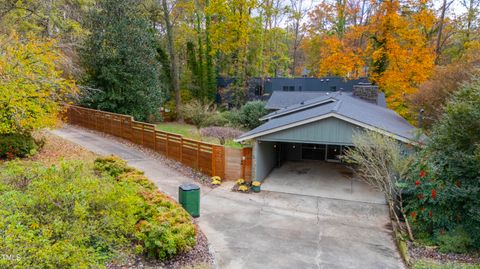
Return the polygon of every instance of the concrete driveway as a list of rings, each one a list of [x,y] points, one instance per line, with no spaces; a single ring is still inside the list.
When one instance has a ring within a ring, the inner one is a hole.
[[[292,161],[284,163],[281,167],[275,168],[263,182],[263,190],[287,193],[322,197],[361,202],[386,204],[386,202],[383,194],[373,189],[369,186],[352,175],[352,173],[342,164],[311,160],[305,160],[301,161]]]
[[[265,191],[258,194],[245,194],[230,192],[233,182],[228,182],[218,188],[212,190],[202,186],[200,226],[208,238],[215,255],[218,268],[343,268],[404,268],[392,238],[389,226],[388,213],[385,205],[374,203],[368,203]],[[193,181],[160,162],[151,158],[140,151],[94,133],[72,127],[66,127],[52,132],[100,154],[115,154],[127,160],[129,164],[146,172],[147,176],[155,182],[161,190],[176,198],[178,184]]]

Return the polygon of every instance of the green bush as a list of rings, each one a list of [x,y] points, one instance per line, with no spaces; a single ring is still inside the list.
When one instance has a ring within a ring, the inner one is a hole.
[[[177,254],[188,250],[195,245],[195,241],[196,231],[187,212],[172,199],[157,190],[154,184],[150,181],[140,172],[128,166],[125,161],[113,156],[109,156],[95,159],[95,170],[100,173],[109,175],[121,182],[132,183],[141,186],[140,194],[145,202],[145,205],[140,215],[140,220],[136,226],[137,227],[136,238],[141,241],[144,249],[148,256],[165,260]]]
[[[265,102],[261,101],[250,101],[252,102],[248,102],[240,109],[239,114],[239,118],[242,125],[243,126],[249,129],[253,129],[257,127],[263,123],[260,120],[261,117],[265,116],[268,112],[265,107]]]
[[[40,146],[41,142],[37,142],[31,135],[25,134],[0,134],[0,159],[13,159],[17,157],[25,157],[30,156],[36,153]]]
[[[444,234],[437,235],[437,239],[439,243],[439,251],[446,253],[465,253],[469,250],[472,245],[472,240],[469,235],[464,229],[464,228],[459,226],[455,228],[455,229]]]
[[[436,234],[447,232],[442,240],[463,241],[468,246],[466,236],[471,240],[472,248],[480,249],[480,195],[480,79],[474,79],[472,83],[464,86],[455,93],[452,99],[445,108],[445,112],[441,119],[433,126],[433,130],[425,147],[417,154],[416,161],[412,164],[408,182],[409,186],[405,194],[406,207],[415,229],[428,234],[433,240]],[[458,232],[458,227],[463,227],[466,234],[461,236],[447,235]],[[447,251],[447,247],[442,248]]]
[[[212,113],[213,114],[206,118],[205,118],[202,124],[203,127],[209,127],[213,126],[220,127],[226,126],[229,122],[224,116],[224,115],[218,112]]]
[[[126,162],[123,160],[112,155],[110,156],[98,158],[94,161],[94,167],[95,171],[102,173],[104,173],[112,177],[116,177],[124,173],[126,173],[134,171],[134,169],[128,166]]]
[[[77,161],[63,162],[56,166],[46,167],[34,162],[25,162],[13,161],[5,163],[0,170],[0,239],[0,268],[103,268],[106,262],[140,251],[157,258],[166,259],[194,246],[196,233],[195,228],[187,212],[171,199],[156,190],[155,186],[139,172],[125,165],[121,160],[110,157],[96,161],[97,174],[93,172],[91,165]]]

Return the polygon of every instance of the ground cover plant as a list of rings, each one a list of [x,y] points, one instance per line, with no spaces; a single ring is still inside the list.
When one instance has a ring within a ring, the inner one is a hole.
[[[163,260],[190,249],[195,245],[196,229],[189,216],[179,205],[165,195],[156,190],[155,186],[140,172],[127,166],[123,161],[113,157],[99,158],[94,163],[82,161],[64,161],[51,166],[32,161],[12,161],[4,163],[0,171],[0,234],[3,239],[0,243],[0,267],[15,268],[103,268],[106,263],[125,255],[142,253],[147,256]]]

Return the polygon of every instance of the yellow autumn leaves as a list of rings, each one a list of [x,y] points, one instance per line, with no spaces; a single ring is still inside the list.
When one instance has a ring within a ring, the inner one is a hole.
[[[0,35],[0,134],[30,132],[36,129],[56,125],[59,114],[63,109],[62,105],[66,100],[68,96],[76,92],[76,86],[73,80],[62,77],[62,73],[58,67],[58,62],[61,55],[54,39],[39,38],[34,35],[20,36],[15,31],[8,35]]]

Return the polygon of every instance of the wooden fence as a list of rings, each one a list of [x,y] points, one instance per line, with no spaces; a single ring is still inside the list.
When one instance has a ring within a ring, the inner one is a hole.
[[[223,179],[234,179],[243,178],[251,181],[252,161],[252,148],[246,148],[240,149],[226,148],[222,146],[185,138],[180,135],[157,130],[154,125],[136,121],[130,116],[90,109],[77,106],[69,106],[66,113],[68,122],[70,123],[125,139],[142,146],[151,149],[209,176],[219,176]]]

